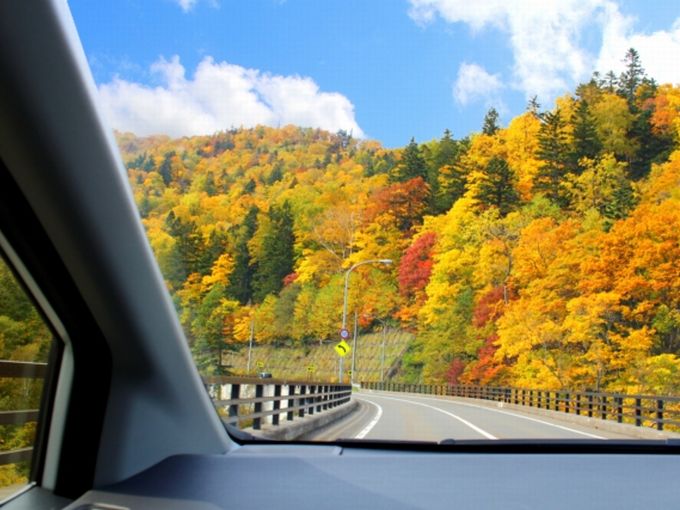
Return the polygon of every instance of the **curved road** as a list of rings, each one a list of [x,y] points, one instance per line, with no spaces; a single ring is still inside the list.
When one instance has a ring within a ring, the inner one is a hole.
[[[437,441],[448,438],[463,440],[496,439],[627,439],[633,437],[588,427],[543,416],[527,414],[497,406],[490,407],[471,402],[462,402],[440,397],[387,392],[360,392],[351,396],[360,402],[360,410],[337,422],[304,438],[311,440],[331,440],[340,438],[388,440]]]

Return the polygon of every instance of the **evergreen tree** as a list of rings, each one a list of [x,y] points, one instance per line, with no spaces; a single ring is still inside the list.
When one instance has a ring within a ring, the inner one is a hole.
[[[652,128],[652,118],[654,111],[653,107],[649,106],[655,104],[649,100],[655,98],[657,91],[657,86],[654,80],[643,77],[635,92],[635,102],[629,107],[634,116],[633,124],[628,134],[631,139],[636,141],[638,149],[629,162],[629,175],[632,179],[637,180],[648,175],[652,163],[665,161],[668,157],[673,145],[673,138],[667,134],[655,133]],[[646,105],[641,107],[637,105]]]
[[[391,180],[395,182],[403,182],[418,177],[422,177],[426,182],[427,178],[427,165],[425,160],[418,145],[412,137],[410,142],[403,151],[401,159],[399,163],[392,171],[391,176]]]
[[[652,110],[647,110],[639,111],[635,108],[635,117],[631,128],[628,134],[631,139],[637,141],[639,148],[629,162],[629,175],[632,179],[637,180],[645,176],[649,173],[652,161],[660,154],[665,154],[667,149],[672,143],[670,140],[655,136],[652,131],[651,120]]]
[[[242,304],[248,303],[253,298],[253,274],[256,268],[252,263],[251,256],[248,245],[257,229],[257,217],[259,210],[256,206],[252,206],[247,213],[243,222],[239,227],[237,232],[237,236],[233,251],[234,265],[229,278],[229,284],[227,289],[227,293]]]
[[[534,189],[543,193],[549,199],[558,205],[565,208],[569,203],[569,194],[564,184],[564,180],[569,170],[572,155],[564,131],[564,123],[559,112],[546,112],[541,117],[542,123],[538,136],[539,147],[537,155],[543,162],[534,179]]]
[[[213,172],[209,171],[211,172],[207,172],[205,181],[204,190],[209,196],[213,196],[217,194],[217,188],[216,186]]]
[[[243,190],[244,194],[251,194],[255,191],[256,187],[256,182],[255,180],[251,178],[245,185]]]
[[[226,239],[222,232],[215,229],[204,242],[198,237],[199,249],[196,260],[196,272],[202,275],[210,274],[213,265],[217,259],[226,250]]]
[[[270,185],[283,179],[283,161],[277,161],[267,179],[266,180],[266,185]]]
[[[445,165],[453,164],[458,159],[459,153],[459,146],[457,141],[452,136],[450,130],[446,129],[438,144],[434,157],[434,165],[436,168],[440,168]]]
[[[449,210],[454,203],[465,194],[468,182],[468,169],[458,162],[452,165],[446,165],[441,167],[439,175],[439,185],[438,194],[435,198],[438,209],[442,212]]]
[[[181,286],[189,274],[199,271],[202,248],[202,243],[194,222],[183,222],[171,209],[166,218],[165,223],[166,230],[173,238],[175,243],[168,263],[169,267],[164,268],[164,274],[173,287],[177,288]]]
[[[261,302],[267,295],[278,293],[283,286],[283,279],[294,271],[294,241],[293,216],[288,201],[280,207],[271,206],[269,213],[270,224],[263,238],[259,262],[253,277],[253,296],[256,302]]]
[[[537,99],[536,95],[532,96],[527,104],[527,106],[526,110],[536,116],[540,116],[540,108],[541,106]]]
[[[457,183],[449,182],[451,179],[455,180],[459,178],[458,172],[454,171],[456,165],[460,154],[460,147],[458,142],[452,138],[451,132],[447,128],[443,136],[436,147],[428,173],[428,177],[427,181],[430,188],[431,197],[430,212],[433,214],[439,214],[445,211],[450,207],[454,200],[461,196],[464,191],[465,183],[463,179],[461,193],[453,199],[450,195],[455,192],[452,188],[458,188]]]
[[[584,100],[580,100],[578,105],[572,116],[571,122],[573,126],[573,138],[574,142],[572,158],[574,167],[581,171],[582,169],[579,165],[579,161],[583,158],[587,158],[594,159],[599,153],[601,149],[601,144],[598,138],[594,120],[588,109],[588,103]]]
[[[619,83],[618,79],[613,71],[609,71],[604,78],[600,83],[600,87],[604,89],[606,92],[613,93],[617,91]]]
[[[142,169],[147,172],[149,172],[153,170],[155,165],[153,156],[148,156],[145,160],[143,164]]]
[[[159,168],[159,172],[162,178],[165,185],[167,186],[171,183],[173,178],[172,171],[171,161],[174,156],[176,152],[172,151],[164,154],[164,159]]]
[[[645,72],[642,66],[638,52],[634,48],[630,48],[625,55],[624,60],[626,67],[625,71],[621,73],[618,83],[620,94],[627,99],[628,103],[632,107],[635,101],[635,95],[637,88],[642,82],[645,76]]]
[[[498,121],[499,115],[495,108],[491,107],[486,114],[483,122],[482,133],[486,135],[492,136],[499,130]]]
[[[516,177],[513,171],[505,160],[494,156],[489,162],[484,169],[480,180],[475,198],[482,204],[489,207],[496,207],[502,216],[507,215],[515,206],[519,201],[519,196],[515,188]]]
[[[612,220],[618,220],[627,217],[629,212],[637,205],[637,198],[632,187],[630,182],[626,179],[622,179],[612,195],[611,200],[604,206],[602,214],[606,217]]]

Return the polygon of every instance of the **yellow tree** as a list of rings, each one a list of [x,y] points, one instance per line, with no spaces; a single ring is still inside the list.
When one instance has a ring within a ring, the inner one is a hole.
[[[540,127],[540,122],[536,115],[526,111],[512,120],[503,134],[505,140],[508,165],[515,171],[518,178],[517,188],[522,200],[530,200],[532,196],[531,191],[534,179],[542,162],[537,158],[536,154],[538,147],[538,134]]]
[[[630,159],[638,149],[637,143],[628,136],[635,117],[630,113],[627,101],[623,98],[613,93],[603,93],[597,102],[591,106],[591,112],[595,122],[596,130],[604,151],[612,153],[620,157]]]

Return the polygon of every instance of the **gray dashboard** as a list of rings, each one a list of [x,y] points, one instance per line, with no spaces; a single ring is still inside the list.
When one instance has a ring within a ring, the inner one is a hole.
[[[67,508],[76,509],[87,503],[102,503],[130,508],[166,509],[279,508],[387,508],[391,509],[478,508],[524,509],[531,508],[664,508],[677,506],[680,496],[680,458],[676,455],[650,454],[512,454],[422,453],[346,448],[331,446],[278,446],[248,445],[224,455],[182,455],[169,458],[150,469],[120,483],[87,493]]]

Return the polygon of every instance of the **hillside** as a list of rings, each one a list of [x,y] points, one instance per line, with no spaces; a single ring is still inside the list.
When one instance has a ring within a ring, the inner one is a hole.
[[[338,338],[343,297],[343,272],[359,260],[393,259],[393,265],[367,264],[352,273],[348,311],[357,312],[362,333],[378,331],[382,320],[416,333],[399,375],[408,380],[507,384],[537,387],[672,393],[680,391],[680,150],[680,87],[659,85],[645,75],[635,53],[628,53],[629,68],[620,77],[594,78],[558,100],[550,111],[531,100],[526,111],[501,128],[494,110],[488,112],[480,132],[458,140],[447,130],[440,139],[389,151],[374,141],[298,127],[234,129],[207,136],[177,139],[117,135],[143,221],[188,335],[200,371],[220,373],[219,353],[229,349],[241,357],[253,325],[257,345],[302,349]]]
[[[285,347],[269,345],[253,347],[251,359],[251,374],[262,372],[269,372],[276,378],[303,380],[311,378],[324,381],[337,380],[338,368],[338,357],[333,348],[336,340],[294,347]],[[357,341],[355,361],[354,379],[358,381],[381,381],[382,333],[360,335]],[[393,377],[399,369],[399,362],[412,338],[409,334],[393,330],[385,334],[385,355],[384,370],[386,377]],[[248,375],[247,366],[247,348],[236,351],[224,351],[222,362],[232,375]],[[345,372],[351,369],[352,357],[351,353],[345,357],[344,368]]]

